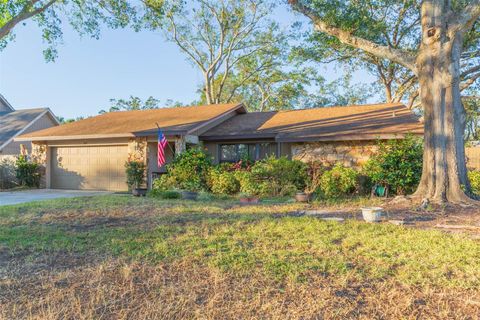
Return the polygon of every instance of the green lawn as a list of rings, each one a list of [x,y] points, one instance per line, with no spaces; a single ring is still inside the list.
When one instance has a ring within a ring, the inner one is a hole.
[[[295,317],[355,318],[364,317],[467,316],[479,311],[480,261],[480,243],[466,237],[383,224],[368,224],[352,220],[343,223],[324,221],[314,217],[290,215],[303,205],[285,203],[240,207],[233,201],[210,201],[188,202],[177,200],[138,199],[127,196],[105,196],[92,198],[66,199],[0,208],[0,256],[9,261],[0,265],[8,276],[0,279],[0,302],[5,302],[4,315],[24,315],[52,317],[68,315],[76,317],[145,316],[203,318],[202,315],[234,317],[286,317],[295,309]],[[151,279],[159,286],[147,289],[145,297],[155,296],[164,306],[158,310],[145,304],[143,309],[127,309],[127,303],[105,302],[81,285],[96,278],[95,288],[107,286],[105,298],[121,301],[111,296],[115,286],[125,288],[114,280],[108,280],[112,274],[127,274],[134,291],[143,287],[131,279]],[[60,289],[49,285],[52,278],[67,278],[69,285]],[[30,269],[41,269],[46,265],[40,278],[33,279],[29,274]],[[220,298],[213,295],[213,283],[222,284]],[[54,305],[68,309],[60,315],[51,310]],[[36,283],[46,290],[34,293],[31,286]],[[195,287],[195,283],[204,283],[203,289]],[[101,276],[88,278],[88,272]],[[70,290],[54,298],[61,290]],[[238,307],[233,301],[244,301]],[[197,300],[198,290],[204,293]],[[74,286],[84,289],[71,291]],[[42,298],[43,303],[31,301]],[[85,271],[85,279],[78,275]],[[76,269],[78,274],[67,274]]]

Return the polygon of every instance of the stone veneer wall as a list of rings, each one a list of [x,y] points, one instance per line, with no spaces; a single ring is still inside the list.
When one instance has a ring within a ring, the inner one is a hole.
[[[129,140],[128,147],[128,160],[131,161],[143,162],[143,163],[147,164],[148,158],[148,146],[147,139],[146,137],[142,137],[140,138],[133,138]]]
[[[292,158],[306,162],[320,162],[326,166],[331,166],[339,162],[348,167],[360,167],[379,149],[375,141],[342,141],[338,142],[324,142],[296,143],[291,145]]]
[[[40,172],[41,176],[40,185],[41,188],[46,188],[47,186],[46,178],[47,160],[47,156],[48,148],[47,144],[44,143],[32,142],[31,161],[35,162],[40,165]]]

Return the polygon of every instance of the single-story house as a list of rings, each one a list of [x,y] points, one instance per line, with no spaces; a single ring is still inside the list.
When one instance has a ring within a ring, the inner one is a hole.
[[[15,110],[7,100],[0,94],[0,160],[7,158],[8,159],[12,159],[20,154],[20,145],[23,144],[26,152],[31,152],[30,143],[14,141],[17,136],[28,133],[60,125],[54,114],[47,108],[40,108]]]
[[[33,149],[32,157],[46,167],[45,186],[49,188],[115,190],[127,190],[124,164],[128,159],[147,163],[149,186],[156,176],[165,172],[165,167],[157,168],[157,124],[163,131],[169,142],[166,153],[168,163],[175,154],[180,153],[191,145],[202,144],[212,156],[215,162],[236,161],[247,153],[251,159],[258,160],[270,155],[285,156],[306,161],[321,161],[328,164],[340,161],[350,166],[357,166],[366,161],[374,150],[377,139],[401,139],[408,133],[423,135],[423,125],[411,111],[402,104],[383,104],[265,112],[248,112],[243,104],[222,104],[218,105],[181,107],[136,111],[112,112],[72,123],[22,135],[16,141],[32,141]]]

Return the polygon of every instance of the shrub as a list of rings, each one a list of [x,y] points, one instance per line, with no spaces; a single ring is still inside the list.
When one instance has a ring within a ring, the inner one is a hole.
[[[234,172],[234,175],[237,180],[239,184],[239,189],[241,193],[248,195],[256,195],[260,194],[260,190],[259,185],[255,182],[252,174],[251,171],[243,170],[239,170]]]
[[[379,150],[366,164],[364,168],[365,174],[370,177],[373,183],[388,185],[392,192],[398,194],[405,194],[413,192],[417,186],[421,177],[423,157],[423,147],[421,139],[416,138],[412,136],[408,136],[404,139],[399,139],[393,140],[383,143],[379,143]]]
[[[240,184],[235,176],[234,172],[228,171],[219,167],[210,170],[208,179],[208,183],[211,191],[215,194],[226,194],[231,195],[239,192],[240,188]]]
[[[210,157],[200,148],[191,148],[176,156],[172,163],[167,166],[167,174],[163,175],[155,181],[153,187],[158,190],[181,189],[191,191],[198,191],[207,190],[207,178],[209,170],[212,166]]]
[[[285,157],[278,158],[270,157],[258,162],[253,165],[251,171],[253,181],[258,184],[259,188],[258,192],[262,195],[276,196],[281,195],[290,195],[297,190],[304,190],[308,176],[307,171],[307,165],[301,161],[295,160],[290,160]]]
[[[324,173],[320,180],[320,186],[321,190],[326,197],[336,198],[350,194],[354,192],[357,186],[357,182],[358,174],[354,169],[345,167],[341,164],[337,163],[332,169]]]
[[[472,190],[472,192],[476,194],[480,194],[480,171],[474,170],[476,171],[469,171],[468,174]]]
[[[127,177],[127,185],[128,185],[130,189],[137,188],[138,188],[145,183],[146,175],[146,167],[145,163],[137,161],[127,161],[125,164],[126,173]]]
[[[40,182],[41,176],[40,171],[40,166],[36,163],[28,160],[26,156],[19,156],[15,164],[16,168],[16,176],[21,186],[40,188]]]
[[[0,190],[5,189],[13,188],[17,185],[16,172],[15,163],[13,160],[7,159],[3,159],[0,163]]]

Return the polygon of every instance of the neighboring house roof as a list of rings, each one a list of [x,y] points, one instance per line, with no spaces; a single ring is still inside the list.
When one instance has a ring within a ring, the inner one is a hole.
[[[407,133],[423,134],[423,125],[418,119],[408,108],[401,104],[390,103],[392,104],[383,104],[337,107],[330,107],[272,112],[255,112],[239,115],[228,120],[201,135],[201,140],[224,140],[270,138],[284,142],[313,141],[358,140],[384,138],[392,138],[396,135],[403,135]]]
[[[185,135],[197,130],[210,122],[232,113],[244,113],[245,109],[242,104],[220,104],[218,105],[181,107],[146,110],[125,111],[112,112],[55,127],[26,134],[18,137],[17,141],[28,140],[49,140],[85,138],[126,137],[151,134],[156,134],[156,129],[157,123],[166,135],[175,135],[173,134]]]
[[[24,132],[39,119],[46,114],[49,113],[54,121],[58,123],[55,117],[48,108],[38,108],[34,109],[26,109],[11,111],[4,112],[0,112],[0,151],[11,142],[13,141],[15,137],[16,137]]]
[[[6,99],[3,95],[0,94],[0,112],[6,112],[15,111],[15,110],[11,105]]]

